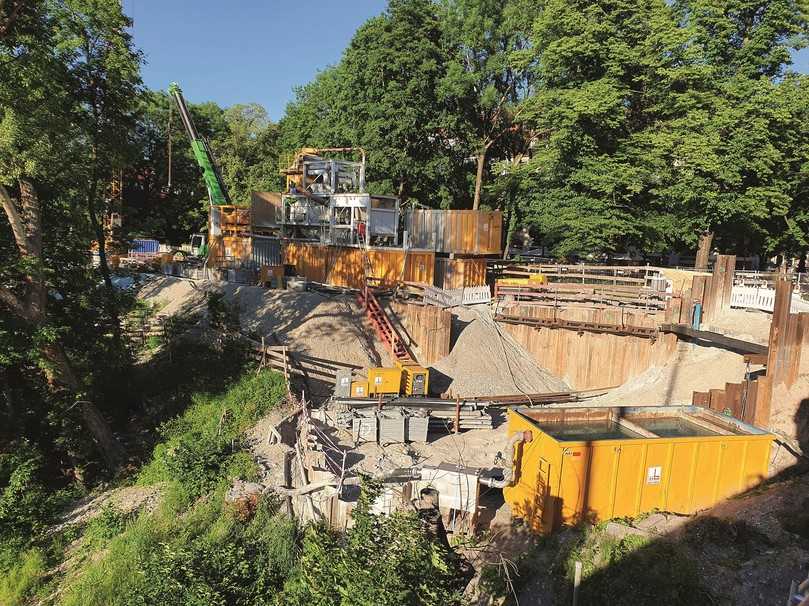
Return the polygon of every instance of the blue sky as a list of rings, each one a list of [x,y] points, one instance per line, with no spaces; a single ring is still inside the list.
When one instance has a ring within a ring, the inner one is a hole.
[[[293,87],[309,82],[318,71],[338,61],[356,29],[370,17],[381,13],[387,4],[385,0],[123,0],[124,11],[134,19],[134,43],[144,52],[146,61],[142,71],[145,85],[153,89],[166,89],[171,81],[178,81],[188,101],[199,102],[211,100],[224,106],[255,101],[265,106],[272,120],[281,119],[286,103],[293,97]]]
[[[273,120],[281,119],[286,103],[293,97],[293,87],[310,81],[319,70],[337,62],[356,29],[370,17],[382,13],[387,0],[122,0],[125,12],[134,19],[133,40],[146,56],[142,79],[152,89],[166,89],[171,81],[178,81],[189,101],[198,102],[212,100],[223,106],[256,101],[264,106]],[[809,48],[796,55],[795,69],[809,74]]]

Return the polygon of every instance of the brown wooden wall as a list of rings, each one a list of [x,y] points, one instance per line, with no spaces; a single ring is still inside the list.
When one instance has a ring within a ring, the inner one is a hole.
[[[631,336],[622,336],[560,329],[538,328],[525,325],[502,324],[526,350],[530,352],[541,367],[566,380],[573,389],[593,389],[620,385],[650,368],[662,366],[669,361],[676,351],[677,339],[674,334],[663,334],[656,340]]]
[[[786,278],[775,281],[775,303],[768,345],[767,373],[774,386],[782,384],[790,388],[800,375],[809,373],[809,313],[790,313],[793,286],[791,281]]]
[[[709,323],[714,320],[725,310],[729,309],[735,272],[736,255],[718,255],[711,275],[693,275],[690,282],[686,281],[680,281],[681,289],[675,290],[667,306],[665,317],[665,323],[674,323],[691,324],[693,305],[699,301],[702,305],[702,323]]]
[[[413,246],[433,250],[438,252],[473,255],[500,254],[502,238],[502,211],[448,210],[414,209],[406,214],[406,224]]]
[[[403,322],[413,342],[419,349],[419,362],[424,365],[430,365],[450,354],[452,315],[450,311],[431,305],[422,305],[410,303],[397,303],[392,306]]]
[[[726,383],[724,388],[711,389],[707,392],[693,392],[692,403],[721,413],[726,413],[745,422],[767,429],[769,423],[771,403],[771,385],[770,378],[765,375],[754,380],[737,383]]]
[[[232,265],[239,265],[242,263],[250,261],[252,251],[251,238],[244,236],[219,236],[211,239],[209,243],[209,256],[208,267],[226,267]]]
[[[483,258],[456,258],[452,259],[442,258],[436,258],[436,282],[442,281],[434,285],[440,288],[447,289],[465,288],[486,285],[487,260]],[[443,280],[439,280],[439,276],[443,276]]]
[[[659,312],[634,309],[626,309],[618,307],[608,307],[598,308],[590,306],[582,306],[550,307],[544,304],[518,303],[501,305],[500,310],[504,314],[530,318],[550,319],[612,325],[617,328],[632,327],[655,328],[659,322],[660,316]]]
[[[363,252],[360,248],[322,245],[314,243],[294,242],[285,242],[284,247],[285,264],[294,265],[297,274],[315,282],[350,288],[363,288],[364,270]],[[435,258],[434,252],[424,251],[408,251],[406,257],[403,249],[384,249],[380,248],[367,250],[371,268],[371,276],[377,279],[377,284],[388,286],[393,285],[399,280],[427,285],[433,285]],[[404,272],[401,268],[405,261]]]

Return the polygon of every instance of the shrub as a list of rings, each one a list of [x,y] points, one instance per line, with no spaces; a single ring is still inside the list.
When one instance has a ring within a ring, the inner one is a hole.
[[[657,604],[669,604],[673,606],[693,606],[713,604],[711,596],[701,585],[697,568],[688,552],[683,546],[666,539],[649,540],[638,536],[629,536],[619,539],[607,535],[601,526],[587,528],[581,538],[571,547],[564,564],[566,586],[570,588],[573,578],[575,561],[582,561],[582,583],[580,591],[581,603],[605,603],[617,606],[638,606]]]
[[[112,503],[105,503],[101,510],[94,518],[90,520],[84,533],[84,541],[88,544],[96,544],[103,543],[110,540],[125,530],[127,524],[129,520],[129,516],[118,509]]]
[[[26,442],[17,442],[9,445],[8,452],[0,453],[0,538],[4,542],[23,544],[36,535],[48,524],[52,516],[52,500],[40,478],[43,460],[38,450]]]
[[[441,605],[461,604],[464,580],[458,556],[426,534],[418,517],[412,512],[398,512],[391,515],[375,515],[370,512],[370,505],[379,492],[378,486],[366,485],[353,516],[355,524],[342,537],[321,526],[311,526],[306,532],[299,564],[293,576],[285,586],[283,603],[302,606],[350,604],[358,606]]]
[[[193,403],[182,415],[164,424],[160,431],[166,441],[155,447],[151,461],[139,474],[139,483],[148,484],[164,481],[177,481],[184,486],[192,497],[200,495],[212,489],[220,481],[229,477],[256,478],[256,468],[245,455],[237,453],[238,441],[242,433],[263,416],[284,397],[285,389],[282,375],[265,371],[257,374],[249,371],[220,398],[203,395],[194,396]]]
[[[297,528],[294,520],[279,514],[277,502],[266,497],[262,500],[255,516],[249,523],[243,524],[222,508],[222,492],[216,492],[198,501],[181,515],[165,505],[155,514],[143,515],[110,542],[108,553],[100,560],[89,565],[79,582],[68,588],[64,605],[128,605],[157,604],[166,605],[211,604],[256,605],[277,603],[276,598],[297,558]]]

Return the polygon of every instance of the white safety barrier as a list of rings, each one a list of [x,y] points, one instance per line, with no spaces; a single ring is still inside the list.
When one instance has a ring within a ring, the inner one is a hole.
[[[446,290],[428,286],[424,290],[424,302],[428,304],[436,305],[444,307],[451,307],[461,305],[468,305],[486,303],[491,302],[491,292],[489,286],[480,286]]]
[[[763,287],[739,286],[733,286],[731,294],[731,307],[754,309],[771,312],[774,310],[775,294],[775,289]]]

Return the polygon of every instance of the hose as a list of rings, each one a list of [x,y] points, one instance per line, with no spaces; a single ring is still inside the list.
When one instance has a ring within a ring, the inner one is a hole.
[[[509,460],[511,463],[504,471],[503,479],[498,480],[494,478],[479,478],[480,484],[493,488],[504,488],[512,485],[514,475],[513,466],[513,462],[516,452],[517,444],[531,442],[533,438],[531,431],[525,431],[516,433],[509,438],[508,443],[510,454]]]

